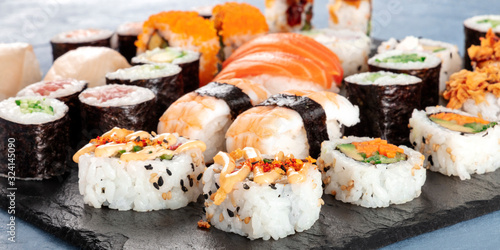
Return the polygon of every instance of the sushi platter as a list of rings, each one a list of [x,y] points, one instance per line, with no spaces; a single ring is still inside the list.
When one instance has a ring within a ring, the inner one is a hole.
[[[500,210],[500,105],[500,15],[480,15],[463,20],[466,45],[464,58],[460,56],[457,45],[413,36],[383,41],[372,38],[372,0],[329,0],[327,4],[328,28],[316,28],[311,19],[319,4],[311,0],[266,0],[264,11],[245,2],[228,2],[185,10],[168,10],[150,14],[146,20],[123,23],[115,30],[85,28],[57,32],[47,44],[33,48],[29,43],[0,43],[0,60],[13,62],[0,70],[5,77],[0,80],[0,203],[5,208],[14,205],[8,212],[76,246],[87,249],[236,248],[249,249],[376,248]],[[53,62],[36,58],[35,51],[51,50]],[[43,79],[41,69],[49,68]]]

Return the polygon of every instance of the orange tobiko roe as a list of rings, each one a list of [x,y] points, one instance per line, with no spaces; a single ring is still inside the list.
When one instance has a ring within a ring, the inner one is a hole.
[[[269,29],[265,18],[258,8],[246,3],[228,2],[228,3],[217,5],[212,11],[212,17],[214,21],[214,27],[218,30],[218,34],[225,39],[230,36],[239,35],[248,35],[266,33],[270,30]]]
[[[366,157],[371,157],[375,152],[379,152],[380,155],[383,155],[389,158],[394,158],[398,152],[400,153],[404,153],[403,149],[391,144],[388,144],[386,140],[383,140],[379,138],[376,138],[376,139],[368,141],[358,142],[354,142],[352,143],[356,148],[358,152],[366,154]]]

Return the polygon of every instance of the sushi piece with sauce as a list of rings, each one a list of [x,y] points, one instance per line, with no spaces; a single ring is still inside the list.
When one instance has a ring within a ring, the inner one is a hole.
[[[50,41],[54,61],[61,56],[69,51],[82,47],[88,46],[105,47],[111,48],[111,39],[114,33],[110,30],[96,29],[79,29],[56,34]]]
[[[484,67],[488,65],[494,65],[500,68],[500,37],[495,35],[492,29],[490,28],[487,33],[485,37],[481,37],[480,40],[481,41],[480,45],[473,45],[467,49],[467,52],[471,61],[471,66],[475,69]]]
[[[157,99],[156,104],[156,114],[150,118],[154,120],[158,119],[170,105],[184,94],[183,87],[183,79],[181,73],[181,67],[174,64],[146,64],[118,70],[114,72],[106,74],[106,84],[118,84],[139,86],[149,89],[155,93]]]
[[[313,8],[314,0],[265,0],[265,16],[271,32],[275,33],[286,32],[310,30],[312,26]]]
[[[500,36],[500,15],[479,15],[481,16],[476,16],[466,19],[463,24],[464,26],[465,43],[465,47],[464,51],[466,51],[473,45],[480,45],[481,43],[480,38],[486,36],[487,31],[491,28],[494,33],[498,36]],[[469,70],[473,69],[470,58],[468,53],[464,53],[464,63],[465,69]]]
[[[405,146],[397,146],[379,138],[355,137],[350,136],[345,138],[326,141],[322,144],[321,155],[318,159],[318,166],[322,174],[323,182],[325,186],[324,193],[334,195],[336,200],[369,208],[387,207],[393,204],[402,204],[410,201],[420,196],[422,187],[426,179],[426,170],[423,166],[424,156],[419,152]]]
[[[448,176],[457,176],[462,180],[470,179],[472,174],[482,174],[494,171],[500,167],[500,126],[498,121],[492,121],[483,119],[458,110],[454,110],[437,106],[439,107],[428,107],[425,111],[421,110],[415,110],[410,121],[411,132],[410,139],[415,149],[425,155],[425,166],[432,171],[441,173]]]
[[[263,155],[256,149],[248,147],[228,153],[220,152],[214,157],[215,163],[206,170],[203,176],[204,185],[203,192],[205,202],[206,220],[215,227],[223,231],[235,233],[252,239],[260,239],[267,240],[271,238],[276,240],[311,228],[318,219],[321,207],[325,203],[322,199],[321,175],[318,170],[314,160],[310,157],[303,159],[297,158],[291,155],[285,155],[281,152],[271,155]]]
[[[228,151],[233,151],[239,148],[254,147],[264,154],[274,154],[281,151],[287,154],[292,154],[296,157],[303,159],[308,156],[317,157],[320,152],[320,145],[325,140],[338,138],[342,136],[343,126],[352,126],[359,122],[359,108],[353,105],[344,97],[328,91],[315,92],[311,91],[298,91],[294,90],[272,96],[262,103],[240,114],[229,128],[226,134],[226,146]]]
[[[334,29],[346,29],[363,32],[365,34],[370,35],[371,27],[372,4],[372,0],[329,0],[327,7],[329,15],[329,28]]]
[[[423,84],[421,95],[421,109],[422,109],[428,106],[436,106],[439,102],[439,92],[441,61],[437,56],[423,52],[413,51],[415,52],[408,52],[396,50],[392,50],[376,55],[368,60],[369,72],[386,71],[397,73],[402,73],[418,77],[422,80]]]
[[[226,151],[226,146],[225,135],[228,128],[238,115],[250,108],[260,103],[269,97],[269,92],[260,85],[244,79],[232,79],[209,83],[193,92],[186,94],[175,102],[165,111],[158,124],[158,133],[176,133],[187,138],[201,140],[207,144],[207,149],[204,154],[206,161],[211,163],[214,156],[220,151]]]
[[[28,96],[26,97],[15,97],[9,98],[0,102],[0,147],[2,152],[0,155],[0,176],[4,177],[28,180],[40,180],[62,175],[68,170],[67,151],[71,152],[69,131],[70,125],[68,106],[62,102],[53,98],[43,97]],[[15,149],[14,152],[7,149]]]
[[[118,128],[114,128],[91,141],[73,156],[73,160],[78,163],[79,191],[83,197],[84,203],[95,208],[100,208],[104,206],[122,211],[131,210],[143,212],[164,209],[177,209],[197,200],[202,191],[202,185],[201,180],[205,167],[202,151],[207,147],[200,141],[190,141],[175,134],[164,134],[152,135],[144,131],[134,131]]]
[[[200,85],[199,73],[200,63],[200,53],[191,50],[179,48],[172,47],[162,48],[156,48],[145,52],[132,58],[132,64],[135,65],[148,64],[167,63],[176,64],[182,68],[181,74],[183,79],[184,87],[184,93],[188,93],[197,89]]]
[[[449,100],[447,108],[460,109],[473,115],[489,120],[500,121],[500,67],[493,65],[489,65],[472,72],[467,70],[463,70],[452,75],[443,94],[444,99]]]
[[[108,85],[86,89],[78,96],[81,103],[82,132],[85,139],[89,140],[98,136],[115,127],[119,127],[134,130],[154,131],[156,128],[156,95],[150,90],[142,87],[127,85],[110,84]]]
[[[137,39],[137,37],[142,31],[143,22],[128,22],[118,26],[116,31],[117,39],[118,52],[127,59],[130,64],[132,59],[135,55],[136,57],[137,48],[134,43]]]
[[[70,140],[71,144],[74,149],[80,144],[81,140],[82,129],[80,113],[80,108],[81,104],[78,95],[87,88],[88,84],[84,81],[80,81],[72,79],[68,79],[66,80],[46,81],[42,81],[29,85],[17,93],[17,97],[28,96],[36,96],[54,98],[64,102],[69,107],[70,129]]]
[[[439,90],[440,96],[446,87],[446,83],[452,74],[461,70],[462,68],[462,59],[459,54],[458,47],[453,44],[427,39],[409,36],[398,42],[396,39],[392,38],[384,42],[378,47],[377,52],[382,53],[392,50],[409,51],[421,51],[436,55],[438,57],[442,60],[440,73]]]
[[[404,74],[397,74],[389,72],[379,71],[381,72],[370,72],[353,75],[345,79],[346,89],[346,95],[349,101],[360,108],[360,122],[354,126],[346,128],[344,134],[350,135],[376,137],[384,139],[395,145],[402,145],[410,146],[409,135],[408,122],[414,109],[420,108],[421,98],[422,80],[416,77]]]

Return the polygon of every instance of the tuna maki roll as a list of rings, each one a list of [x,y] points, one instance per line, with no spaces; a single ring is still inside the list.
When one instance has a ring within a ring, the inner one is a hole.
[[[261,238],[265,240],[272,238],[276,240],[311,228],[318,219],[321,207],[324,203],[322,199],[321,175],[318,170],[314,160],[310,156],[303,160],[295,158],[291,155],[285,156],[282,152],[272,155],[261,155],[259,151],[253,148],[248,147],[230,153],[220,152],[214,157],[215,163],[206,170],[203,176],[204,185],[203,192],[205,203],[206,219],[215,227],[223,231],[235,233],[253,239]]]
[[[423,52],[406,52],[397,50],[393,50],[376,55],[368,60],[369,70],[370,72],[383,71],[387,71],[395,73],[402,73],[418,77],[422,80],[423,84],[421,95],[421,103],[420,107],[424,108],[428,106],[436,106],[439,102],[439,87],[441,63],[441,59],[434,55]]]
[[[64,174],[68,169],[68,162],[66,157],[71,150],[69,143],[70,133],[69,134],[70,122],[68,108],[63,102],[52,98],[29,96],[31,97],[13,97],[0,102],[0,136],[1,134],[0,147],[2,151],[0,155],[0,176],[7,177],[13,177],[28,180],[37,180],[46,179]],[[8,155],[13,153],[7,149],[15,147],[15,170],[10,165],[12,157]],[[15,172],[15,177],[10,173]]]
[[[150,90],[142,87],[127,85],[112,84],[99,87],[89,88],[82,92],[79,96],[81,103],[81,114],[84,139],[90,140],[115,127],[120,127],[133,130],[137,130],[154,131],[156,126],[156,95]]]
[[[461,111],[440,107],[429,107],[424,111],[415,110],[410,121],[411,132],[410,139],[415,149],[425,155],[425,166],[432,171],[439,172],[445,175],[452,176],[458,176],[461,180],[470,179],[472,174],[481,174],[494,171],[500,167],[500,127],[498,122],[486,120]]]
[[[164,209],[177,209],[197,200],[202,190],[201,178],[205,167],[202,153],[205,149],[205,144],[200,141],[190,141],[175,134],[166,134],[152,135],[144,131],[134,131],[118,128],[113,129],[94,139],[73,156],[73,160],[78,163],[79,189],[85,203],[96,208],[104,206],[122,211],[129,210],[142,211],[140,212]]]
[[[353,104],[359,106],[360,110],[360,122],[354,126],[346,128],[345,134],[350,135],[376,137],[380,137],[387,140],[391,143],[398,145],[405,145],[410,146],[409,137],[408,121],[413,110],[420,107],[421,97],[422,81],[416,77],[404,74],[397,74],[389,72],[379,71],[381,72],[362,73],[345,78],[346,88],[346,96]]]
[[[53,59],[54,61],[59,57],[69,51],[85,46],[111,47],[111,39],[113,35],[113,32],[108,30],[92,29],[81,29],[60,33],[53,37],[50,41],[52,48]]]
[[[482,15],[480,16],[476,16],[466,19],[463,24],[464,25],[465,41],[465,47],[464,51],[466,51],[473,45],[480,45],[481,41],[480,40],[481,37],[485,37],[488,30],[491,28],[494,33],[498,36],[500,36],[500,15]],[[468,53],[464,53],[464,63],[465,69],[472,70],[471,60]]]
[[[157,98],[156,107],[156,113],[155,117],[150,117],[153,119],[158,119],[172,103],[184,94],[183,83],[183,79],[181,73],[181,69],[179,66],[172,64],[148,64],[144,65],[132,66],[131,68],[121,69],[111,73],[106,74],[106,84],[116,84],[133,85],[143,87],[149,89],[155,93]]]
[[[137,37],[142,31],[143,22],[128,22],[123,24],[118,27],[116,32],[118,40],[118,52],[124,56],[130,64],[132,58],[136,55],[137,48],[134,43],[137,39]]]
[[[184,89],[183,93],[187,93],[196,90],[200,85],[199,77],[200,57],[200,53],[186,49],[169,47],[164,49],[158,48],[147,51],[137,56],[132,59],[132,64],[137,65],[143,64],[147,64],[168,63],[179,65],[182,69],[181,73],[184,84]]]
[[[424,156],[419,152],[404,146],[396,146],[388,143],[384,140],[365,137],[347,137],[323,142],[321,155],[318,159],[318,167],[322,173],[325,194],[334,195],[337,200],[370,208],[387,207],[393,204],[402,204],[410,201],[419,196],[426,179],[426,170],[423,166]]]

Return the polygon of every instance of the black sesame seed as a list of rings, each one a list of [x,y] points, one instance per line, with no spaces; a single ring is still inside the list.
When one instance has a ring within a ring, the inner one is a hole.
[[[281,165],[281,169],[285,172],[286,172],[286,167],[285,169],[284,165]]]
[[[203,174],[204,173],[200,173],[197,177],[197,180],[200,180],[202,178]]]
[[[330,170],[330,166],[328,166],[324,168],[324,172],[328,172],[326,171]]]
[[[359,65],[357,69],[359,71],[361,71],[362,65]]]
[[[194,183],[193,179],[189,176],[188,175],[189,183],[190,187],[193,187]]]
[[[278,195],[278,198],[282,197],[280,196],[282,195]]]
[[[268,185],[273,189],[276,190],[277,189],[275,185],[276,184],[272,184]]]
[[[216,183],[215,182],[216,189],[219,189],[220,186]]]
[[[164,183],[163,178],[160,176],[158,180],[158,185],[161,187]]]
[[[228,214],[230,217],[234,217],[234,212],[228,209],[227,210]]]
[[[136,142],[140,142],[141,140],[140,136],[137,136],[135,139]]]
[[[429,155],[428,159],[429,163],[433,166],[433,164],[432,155]]]
[[[195,166],[192,162],[191,164],[191,166],[193,173],[195,170]]]
[[[209,196],[208,194],[204,194],[203,196],[206,200],[207,198],[208,200]]]
[[[462,136],[466,134],[464,132],[460,132],[461,137]]]
[[[239,212],[240,208],[241,207],[237,207],[236,210],[237,214]]]
[[[325,188],[326,185],[324,185],[326,184],[322,182],[322,188]]]
[[[417,146],[416,142],[412,142],[412,144],[414,147]]]
[[[146,165],[144,166],[146,170],[152,170],[153,168],[151,164]]]
[[[255,161],[251,163],[253,165],[259,162],[257,161]]]
[[[155,182],[154,181],[153,185],[158,191],[159,189],[159,184]]]
[[[486,133],[481,136],[484,137],[488,135],[488,132],[486,132]]]
[[[186,192],[189,190],[184,186],[180,187],[182,188],[182,191]]]
[[[202,207],[203,214],[204,213],[206,213],[206,211],[205,207]]]
[[[450,60],[452,57],[452,53],[450,51]]]
[[[245,182],[245,184],[243,184],[243,188],[247,190],[250,189],[249,184],[248,186]]]
[[[423,138],[422,136],[422,141],[425,145],[426,141],[424,137]]]
[[[164,143],[168,144],[168,141],[165,139],[163,139],[163,141]]]
[[[100,189],[102,190],[102,193],[105,193],[105,188]]]
[[[172,174],[172,173],[167,167],[166,171],[169,176],[173,175]]]
[[[208,194],[209,194],[210,197],[212,195],[212,191],[210,189]]]

